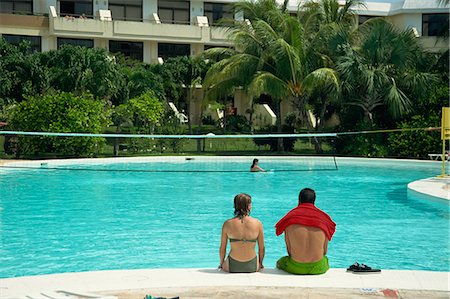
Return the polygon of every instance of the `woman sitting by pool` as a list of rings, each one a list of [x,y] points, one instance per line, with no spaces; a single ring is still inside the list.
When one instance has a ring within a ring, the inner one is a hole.
[[[234,217],[224,222],[222,229],[222,233],[220,249],[220,263],[219,268],[227,272],[236,273],[249,273],[258,271],[263,268],[263,262],[265,249],[264,246],[264,236],[262,223],[257,219],[249,216],[252,207],[251,196],[247,194],[242,193],[235,196],[234,201]],[[225,259],[228,238],[230,241],[230,251],[227,258]],[[255,251],[256,243],[258,243],[258,257]]]

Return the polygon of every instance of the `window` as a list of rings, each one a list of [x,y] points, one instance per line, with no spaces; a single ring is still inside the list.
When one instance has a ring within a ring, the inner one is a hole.
[[[142,21],[143,7],[142,0],[130,0],[126,1],[120,0],[109,0],[109,10],[111,11],[113,20],[119,20],[138,21]]]
[[[62,47],[60,46],[67,45],[79,46],[83,47],[92,48],[94,47],[94,41],[91,39],[78,39],[66,38],[62,38],[58,37],[57,41],[57,45],[58,49]]]
[[[358,18],[358,25],[360,25],[364,23],[370,19],[377,17],[375,16],[363,15],[359,15]]]
[[[84,15],[87,17],[93,17],[93,4],[92,0],[60,0],[59,2],[60,14],[62,16],[67,16],[65,15],[74,16],[80,16]]]
[[[190,56],[190,45],[188,44],[175,44],[163,43],[159,43],[158,46],[158,56],[163,58],[165,60],[168,58],[172,57],[185,56]]]
[[[423,14],[422,17],[422,35],[425,36],[443,36],[448,29],[449,27],[449,14],[447,13],[441,13],[437,14]]]
[[[158,0],[158,15],[162,23],[171,23],[175,24],[177,23],[186,24],[190,24],[190,1],[163,0]]]
[[[21,44],[22,42],[26,42],[30,44],[30,52],[41,52],[41,37],[39,36],[31,36],[15,35],[3,34],[2,37],[9,43],[17,46]]]
[[[230,20],[234,19],[234,12],[233,8],[231,4],[205,2],[204,5],[204,15],[208,17],[209,23],[210,25],[215,24],[217,24],[218,21],[222,19],[230,19]]]
[[[112,53],[121,53],[126,56],[136,60],[143,61],[143,43],[141,42],[116,41],[109,41],[109,51]]]
[[[23,14],[33,14],[33,0],[1,0],[0,3],[0,12],[2,13]]]

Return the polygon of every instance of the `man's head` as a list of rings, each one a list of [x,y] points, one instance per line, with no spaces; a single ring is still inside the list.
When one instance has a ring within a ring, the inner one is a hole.
[[[299,194],[299,205],[303,203],[310,203],[314,204],[315,202],[316,196],[315,191],[309,188],[305,188],[301,190]]]

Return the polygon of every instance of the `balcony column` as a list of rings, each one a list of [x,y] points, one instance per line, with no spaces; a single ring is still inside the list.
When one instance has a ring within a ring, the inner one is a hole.
[[[145,41],[144,44],[144,62],[149,63],[158,63],[158,43],[155,41]]]
[[[204,16],[204,2],[201,0],[192,0],[191,3],[191,7],[190,16],[191,24],[195,24],[196,18],[198,16]]]
[[[100,38],[96,38],[95,40],[94,38],[94,47],[98,48],[102,48],[108,51],[109,47],[109,43],[107,39]]]
[[[191,51],[190,55],[192,56],[196,56],[200,54],[204,51],[204,44],[191,44]]]
[[[57,39],[55,36],[51,36],[45,35],[41,37],[41,40],[42,52],[46,52],[52,50],[56,50],[57,48]]]
[[[144,22],[149,22],[152,18],[150,17],[154,14],[152,13],[158,13],[158,0],[143,0],[143,18]]]
[[[98,11],[101,10],[108,10],[108,0],[93,0],[93,13],[94,17],[97,17],[98,15]]]

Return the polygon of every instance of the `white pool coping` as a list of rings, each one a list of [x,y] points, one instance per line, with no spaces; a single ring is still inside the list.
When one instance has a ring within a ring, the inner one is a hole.
[[[450,177],[446,177],[442,178],[438,177],[431,177],[433,178],[428,178],[420,180],[415,181],[408,184],[408,189],[423,195],[432,197],[448,201],[450,201]]]
[[[449,291],[450,272],[399,270],[384,270],[379,274],[356,274],[348,272],[344,269],[331,269],[323,275],[311,276],[303,276],[291,275],[276,269],[264,269],[261,273],[241,274],[230,274],[214,269],[144,269],[142,270],[117,270],[56,274],[0,279],[0,295],[1,299],[22,297],[27,295],[59,290],[70,290],[80,292],[90,292],[111,293],[117,291],[156,288],[168,288],[234,286],[297,287],[314,288],[340,288],[344,289],[383,288],[402,290],[435,291]]]

